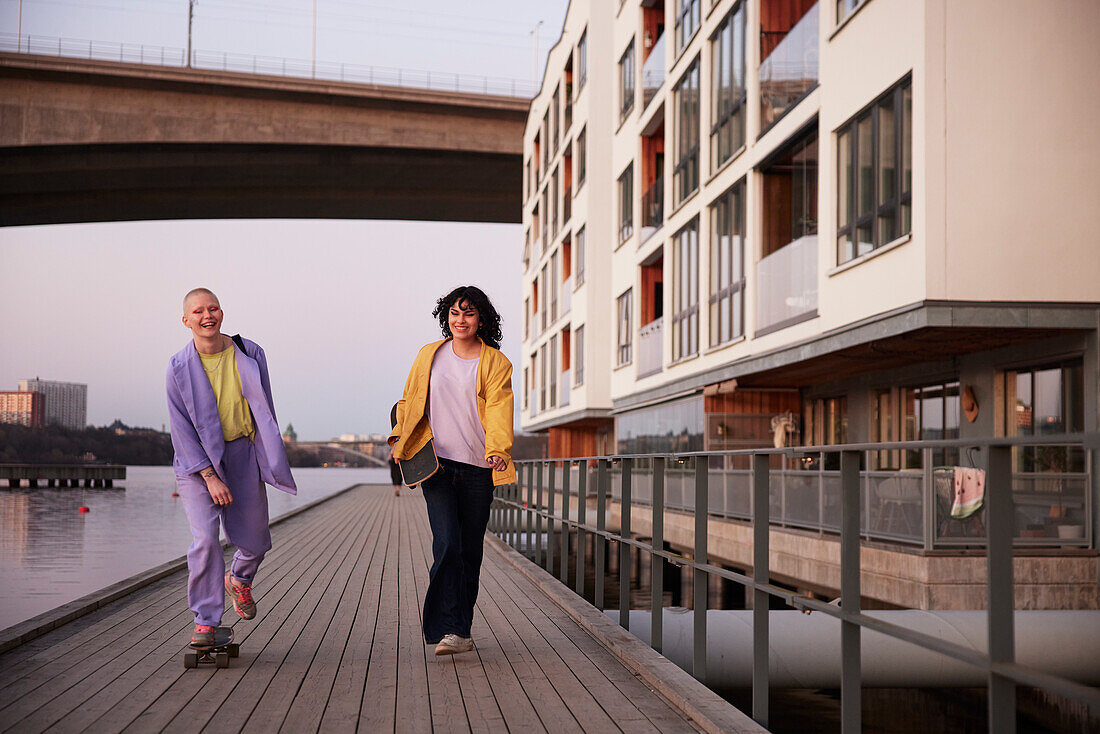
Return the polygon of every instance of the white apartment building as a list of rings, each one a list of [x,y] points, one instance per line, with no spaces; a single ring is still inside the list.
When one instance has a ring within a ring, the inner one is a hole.
[[[72,429],[84,429],[87,425],[87,384],[35,379],[23,379],[18,381],[18,390],[38,392],[44,396],[45,404],[44,425],[55,425]]]
[[[524,142],[525,312],[522,427],[549,433],[551,457],[771,446],[778,431],[788,445],[1097,431],[1100,403],[1100,242],[1089,220],[1100,199],[1100,139],[1095,133],[1100,2],[1060,0],[1039,10],[1023,1],[877,0],[573,0],[528,119]],[[1070,515],[1097,517],[1100,495],[1089,452],[1066,449],[1054,455],[1019,450],[1017,472],[1071,472],[1078,478]],[[922,469],[922,456],[882,451],[866,469],[903,472]],[[1044,506],[1020,524],[1036,537],[1054,531],[1043,527]],[[931,458],[936,466],[965,463],[967,458],[941,451]],[[1078,542],[1096,548],[1090,527]]]

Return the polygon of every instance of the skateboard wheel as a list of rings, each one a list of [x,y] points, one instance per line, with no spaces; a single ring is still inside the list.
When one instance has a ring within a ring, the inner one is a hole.
[[[184,658],[184,664],[185,668],[197,668],[198,664],[198,655],[195,653],[185,653]]]
[[[229,668],[229,659],[230,655],[226,652],[222,652],[220,653],[216,653],[215,658],[215,663],[217,668]]]
[[[234,658],[239,657],[239,644],[234,643],[227,646],[227,651],[230,658]]]

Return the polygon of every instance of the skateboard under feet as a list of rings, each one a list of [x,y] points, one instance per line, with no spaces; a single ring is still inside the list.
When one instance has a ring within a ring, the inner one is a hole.
[[[184,653],[184,668],[196,668],[204,664],[212,664],[219,668],[229,668],[229,659],[239,657],[239,644],[233,643],[233,629],[229,627],[216,627],[214,633],[214,643],[207,645],[190,642],[190,647],[195,651]]]

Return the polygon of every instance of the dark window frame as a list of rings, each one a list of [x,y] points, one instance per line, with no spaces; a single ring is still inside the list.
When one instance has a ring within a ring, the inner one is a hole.
[[[586,149],[587,145],[586,140],[586,136],[587,126],[585,125],[578,134],[576,140],[576,152],[575,156],[577,163],[577,186],[576,190],[577,192],[586,180]]]
[[[620,57],[618,64],[620,101],[619,116],[619,123],[625,120],[634,109],[636,93],[636,74],[635,43],[633,37]]]
[[[679,6],[676,13],[675,25],[676,53],[676,58],[688,47],[701,26],[701,9],[699,0],[679,0]],[[692,24],[689,29],[684,23],[685,18]]]
[[[674,362],[699,354],[700,301],[699,276],[700,270],[699,251],[700,217],[696,215],[673,235],[671,244],[673,253],[672,292],[673,308],[671,329],[673,351],[672,356]]]
[[[711,172],[716,171],[732,158],[734,153],[746,144],[747,94],[747,54],[746,41],[747,35],[745,19],[747,14],[745,1],[738,1],[730,10],[710,38],[711,48],[711,126],[710,130]],[[732,90],[737,66],[736,61],[739,49],[741,64],[740,96],[736,98],[726,98],[720,93],[717,78],[720,62],[721,36],[728,28],[731,34],[731,52],[727,69]],[[719,137],[724,131],[730,138],[726,155],[719,160]],[[739,119],[740,145],[733,146],[734,130],[732,122],[735,117]],[[730,28],[739,13],[741,22],[739,39]]]
[[[709,259],[710,278],[708,300],[709,338],[708,344],[711,349],[744,337],[745,332],[745,303],[746,279],[745,256],[746,245],[744,232],[746,179],[742,178],[713,201],[709,208],[711,216]],[[720,229],[718,222],[723,205],[726,210],[727,223],[729,227],[729,251],[726,261],[731,265],[737,260],[737,266],[729,275],[729,283],[719,287],[720,279],[718,257]],[[716,316],[723,309],[729,309],[730,334],[726,339],[718,332],[719,321]],[[736,249],[733,243],[734,237],[738,238],[739,244]],[[735,308],[735,302],[739,302],[739,308]]]
[[[912,232],[912,145],[908,148],[909,159],[908,164],[909,178],[906,182],[905,137],[906,124],[905,91],[909,90],[909,131],[912,136],[912,75],[907,74],[852,117],[835,131],[837,155],[837,232],[834,240],[838,265],[866,255]],[[893,102],[893,142],[895,166],[895,184],[889,200],[882,197],[880,174],[880,109],[888,99]],[[861,214],[859,210],[859,125],[870,118],[871,154],[871,177],[872,203],[869,211]],[[839,178],[844,175],[845,163],[842,159],[842,139],[847,135],[847,201],[842,201],[839,193],[843,187]],[[893,236],[884,241],[878,223],[889,216],[893,217],[895,224]],[[871,248],[861,253],[856,233],[869,228],[871,233]],[[842,238],[847,248],[847,252],[842,252]]]
[[[700,185],[699,158],[701,143],[701,101],[700,88],[701,68],[700,57],[696,56],[673,88],[673,103],[675,126],[673,181],[674,204],[677,206],[698,190]],[[685,87],[694,78],[694,103],[682,101]],[[694,109],[688,116],[693,118],[685,125],[685,110]],[[685,130],[694,136],[685,138]]]
[[[617,339],[616,344],[616,366],[620,367],[630,364],[632,359],[633,312],[632,303],[632,288],[629,288],[616,298]]]
[[[578,287],[585,282],[585,269],[586,229],[583,224],[576,232],[573,239],[574,287]]]
[[[584,384],[584,337],[585,329],[583,324],[576,327],[573,331],[573,351],[572,355],[573,363],[573,386],[576,387]]]
[[[633,162],[631,162],[617,179],[618,206],[619,210],[619,246],[627,241],[634,233],[633,188]]]
[[[577,72],[578,80],[574,94],[574,99],[576,99],[585,85],[587,78],[587,27],[585,27],[579,38],[577,46]]]

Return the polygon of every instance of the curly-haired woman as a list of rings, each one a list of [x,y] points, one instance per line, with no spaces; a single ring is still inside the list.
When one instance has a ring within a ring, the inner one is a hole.
[[[474,607],[478,592],[484,537],[495,486],[516,482],[516,472],[510,458],[513,440],[513,398],[511,386],[512,365],[499,349],[502,336],[499,315],[484,292],[473,286],[458,287],[438,300],[432,315],[438,319],[444,339],[424,346],[415,359],[397,409],[397,422],[388,440],[398,461],[412,457],[432,439],[441,469],[421,484],[433,537],[433,559],[422,619],[425,640],[439,656],[473,650],[471,631]]]

